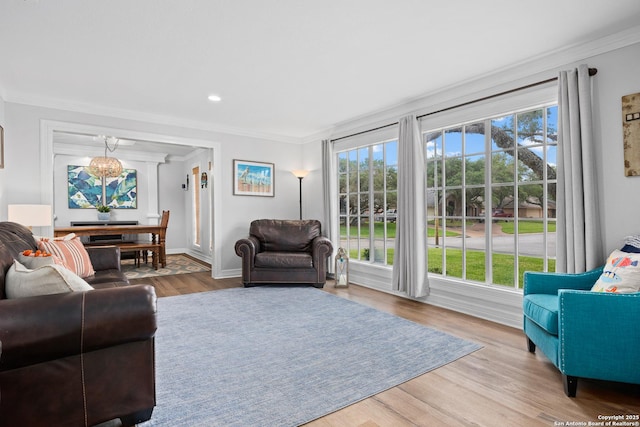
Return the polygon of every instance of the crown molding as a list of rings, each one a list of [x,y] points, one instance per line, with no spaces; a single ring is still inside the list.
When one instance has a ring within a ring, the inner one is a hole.
[[[61,99],[35,96],[23,93],[9,91],[4,98],[5,102],[23,104],[38,107],[55,109],[79,113],[111,117],[121,119],[151,123],[219,133],[221,137],[225,135],[245,137],[273,142],[300,143],[300,138],[282,135],[224,126],[198,121],[151,113],[103,106],[95,104],[82,103]]]
[[[169,155],[165,153],[154,153],[139,151],[133,151],[129,150],[119,155],[115,153],[109,156],[125,160],[158,163],[165,163]],[[54,155],[65,155],[81,157],[95,157],[97,152],[96,147],[82,146],[73,146],[69,144],[63,144],[53,143],[53,151]]]

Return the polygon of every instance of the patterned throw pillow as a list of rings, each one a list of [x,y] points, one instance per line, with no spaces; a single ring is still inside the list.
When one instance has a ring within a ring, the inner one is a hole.
[[[52,239],[44,238],[38,241],[38,249],[48,252],[62,259],[67,268],[82,278],[94,275],[95,272],[88,254],[84,246],[78,237],[74,236],[72,238]]]
[[[14,261],[14,263],[7,272],[5,282],[6,295],[10,299],[71,292],[76,291],[88,291],[94,289],[89,284],[63,266],[53,264],[43,266],[34,270],[28,269],[17,261]]]
[[[622,293],[629,293],[640,292],[640,254],[625,252],[618,250],[614,250],[608,258],[602,274],[593,286],[591,290],[597,292]]]

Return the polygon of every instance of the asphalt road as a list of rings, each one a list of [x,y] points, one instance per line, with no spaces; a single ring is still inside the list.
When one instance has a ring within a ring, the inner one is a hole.
[[[519,237],[519,254],[524,255],[542,257],[544,253],[543,233],[531,233],[529,234],[521,234]],[[513,253],[515,248],[514,236],[509,234],[502,235],[492,235],[492,242],[493,252],[500,253]],[[467,236],[465,245],[467,249],[480,250],[485,250],[485,235],[479,235],[477,236]],[[556,257],[556,233],[548,233],[547,238],[548,256],[552,258]],[[447,247],[456,248],[462,248],[463,237],[448,237],[446,240]],[[435,239],[430,237],[429,244],[435,244]]]

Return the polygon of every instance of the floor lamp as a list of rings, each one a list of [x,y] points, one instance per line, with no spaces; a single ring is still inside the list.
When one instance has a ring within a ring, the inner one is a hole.
[[[310,172],[306,170],[293,170],[292,172],[294,176],[296,176],[299,180],[299,202],[300,206],[299,210],[300,214],[300,221],[302,218],[302,181],[305,176]]]

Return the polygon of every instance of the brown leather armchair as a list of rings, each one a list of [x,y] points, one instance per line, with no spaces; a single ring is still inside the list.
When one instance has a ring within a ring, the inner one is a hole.
[[[259,284],[310,284],[319,288],[323,287],[326,281],[327,265],[327,258],[331,255],[333,248],[331,241],[325,237],[321,235],[321,223],[317,220],[292,220],[260,219],[251,222],[249,233],[249,237],[237,241],[235,245],[236,254],[242,257],[242,278],[244,286],[251,286]]]
[[[19,426],[88,426],[119,418],[125,427],[150,419],[155,403],[155,384],[154,339],[156,328],[156,294],[151,285],[129,285],[125,277],[120,275],[119,256],[115,247],[101,249],[92,255],[92,262],[97,272],[92,291],[47,295],[15,299],[5,299],[4,288],[5,275],[19,252],[26,249],[33,249],[35,242],[28,229],[14,223],[0,222],[0,340],[2,347],[0,362],[0,427]],[[111,264],[108,260],[118,260],[118,266]],[[94,258],[100,254],[105,257]]]

